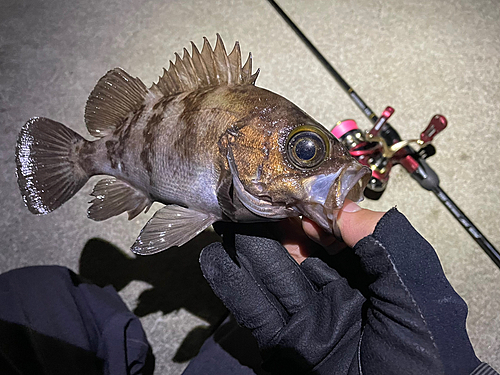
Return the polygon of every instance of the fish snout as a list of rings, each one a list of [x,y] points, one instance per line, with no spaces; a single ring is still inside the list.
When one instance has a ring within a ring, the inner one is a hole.
[[[349,166],[342,171],[335,187],[335,189],[331,189],[326,201],[326,208],[340,209],[343,205],[346,198],[355,202],[360,202],[363,198],[363,192],[371,177],[371,170],[366,166],[356,163]],[[331,207],[327,206],[331,204]]]
[[[371,169],[358,163],[348,164],[348,165],[337,172],[331,174],[314,176],[305,181],[304,186],[308,196],[306,200],[297,206],[297,209],[305,216],[314,221],[327,232],[333,233],[334,228],[338,213],[342,207],[346,199],[358,202],[362,200],[364,190],[371,176]]]

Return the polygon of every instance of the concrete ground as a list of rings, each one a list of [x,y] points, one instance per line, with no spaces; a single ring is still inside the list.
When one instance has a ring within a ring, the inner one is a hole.
[[[196,260],[201,247],[217,238],[209,231],[182,248],[145,258],[135,258],[128,249],[152,212],[129,222],[124,215],[97,224],[85,216],[95,178],[67,204],[45,217],[34,216],[25,208],[16,184],[14,154],[17,132],[31,116],[44,116],[57,120],[88,137],[83,120],[85,101],[100,76],[117,65],[149,84],[155,81],[174,54],[193,41],[200,46],[204,35],[214,42],[216,32],[222,34],[228,48],[238,39],[245,54],[252,50],[255,67],[262,68],[257,84],[285,96],[328,127],[345,118],[355,118],[362,129],[371,125],[265,0],[195,0],[175,1],[153,0],[2,0],[0,19],[0,180],[2,211],[0,222],[0,272],[28,265],[57,264],[66,266],[100,284],[113,283],[129,306],[140,316],[156,356],[158,374],[179,374],[225,312],[202,278]],[[280,0],[282,6],[375,112],[380,113],[389,104],[397,110],[391,122],[404,138],[416,138],[436,112],[447,116],[450,125],[435,141],[438,154],[428,161],[441,177],[441,186],[496,247],[500,249],[500,142],[500,4],[498,0],[377,1],[319,0],[305,1]],[[479,357],[500,369],[500,271],[431,193],[423,190],[399,167],[394,170],[387,190],[381,200],[364,205],[384,211],[396,205],[434,246],[451,283],[469,305],[468,332]]]

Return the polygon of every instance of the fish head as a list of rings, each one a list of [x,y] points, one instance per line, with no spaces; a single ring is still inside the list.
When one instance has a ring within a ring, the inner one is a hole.
[[[286,108],[275,107],[261,112],[255,117],[245,119],[227,133],[227,161],[231,172],[234,192],[236,196],[246,208],[254,214],[269,219],[278,219],[286,217],[303,215],[314,221],[327,232],[333,233],[338,212],[347,198],[358,203],[363,197],[363,192],[371,176],[371,171],[368,167],[361,165],[327,129],[296,107],[289,104]]]

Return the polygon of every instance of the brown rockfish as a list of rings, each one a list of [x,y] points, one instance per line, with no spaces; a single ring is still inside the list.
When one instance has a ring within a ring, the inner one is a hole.
[[[193,43],[191,56],[185,48],[182,59],[179,54],[155,84],[148,89],[140,79],[132,77],[117,67],[100,79],[88,99],[85,110],[85,120],[88,131],[98,140],[88,141],[64,125],[46,118],[32,118],[23,127],[18,137],[16,156],[18,182],[24,201],[32,213],[45,214],[53,211],[69,199],[94,175],[108,175],[94,187],[88,215],[92,220],[103,220],[128,211],[129,220],[149,208],[154,200],[165,204],[144,227],[132,248],[135,253],[150,254],[184,244],[216,221],[248,222],[279,219],[302,215],[311,219],[328,232],[334,232],[337,213],[346,198],[359,202],[371,171],[357,162],[330,132],[291,102],[279,95],[255,86],[259,70],[252,74],[252,55],[243,66],[238,41],[228,55],[219,34],[216,45],[213,49],[205,37],[201,53]]]

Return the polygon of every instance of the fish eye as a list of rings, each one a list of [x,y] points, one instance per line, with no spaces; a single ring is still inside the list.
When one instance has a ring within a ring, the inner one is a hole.
[[[328,140],[325,135],[321,134],[318,129],[307,126],[296,128],[290,135],[287,145],[287,155],[289,160],[296,166],[300,168],[312,168],[320,164],[325,158],[327,154]]]

